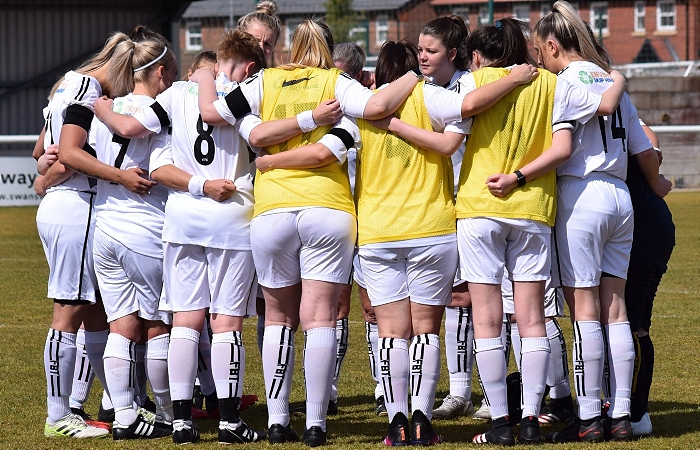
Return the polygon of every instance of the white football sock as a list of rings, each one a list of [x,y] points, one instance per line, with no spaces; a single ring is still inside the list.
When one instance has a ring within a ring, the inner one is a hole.
[[[172,422],[173,418],[173,406],[170,394],[168,367],[168,360],[167,362],[170,335],[167,333],[155,337],[147,341],[146,348],[146,369],[148,378],[153,392],[157,415],[167,422]]]
[[[200,336],[199,331],[184,327],[173,327],[170,334],[170,343],[168,353],[168,369],[171,398],[174,401],[191,400],[194,386],[198,362],[198,348]]]
[[[557,399],[564,398],[571,395],[569,380],[568,358],[565,339],[557,320],[553,318],[545,323],[551,351],[547,379],[547,384],[550,388],[549,395],[551,399]]]
[[[539,416],[540,408],[546,385],[546,381],[550,355],[549,340],[545,337],[520,338],[522,345],[522,354],[521,359],[522,369],[521,373],[522,381],[522,417],[535,416]]]
[[[245,370],[245,349],[242,342],[242,333],[239,331],[231,331],[227,332],[213,334],[211,349],[212,373],[216,387],[217,396],[219,399],[234,398],[240,398],[242,395]]]
[[[105,373],[109,389],[110,396],[115,412],[115,421],[122,425],[130,425],[136,421],[137,414],[134,408],[135,390],[135,352],[136,343],[116,333],[110,333],[104,353],[104,361]]]
[[[305,331],[304,367],[306,391],[306,428],[309,429],[313,426],[319,426],[322,430],[326,431],[326,416],[333,378],[337,351],[336,328],[319,327]]]
[[[337,350],[335,364],[335,368],[331,390],[330,399],[334,401],[337,401],[339,395],[338,391],[338,387],[341,369],[347,352],[349,337],[349,332],[348,319],[346,318],[336,321],[336,344]]]
[[[70,397],[70,408],[76,408],[83,409],[83,404],[87,401],[89,394],[95,375],[89,360],[85,347],[85,330],[79,328],[76,339],[76,359]]]
[[[619,322],[605,325],[605,332],[607,336],[608,348],[608,360],[612,362],[610,369],[610,382],[611,403],[608,415],[615,420],[630,415],[631,411],[631,392],[635,353],[633,341],[629,322]]]
[[[385,397],[385,403],[390,423],[395,415],[400,412],[409,417],[408,406],[409,362],[408,341],[404,339],[392,338],[384,338],[380,337],[378,342],[379,346],[379,367],[382,384]]]
[[[508,415],[508,410],[505,379],[507,371],[506,359],[504,357],[504,346],[502,338],[487,338],[483,339],[475,339],[475,356],[480,377],[483,392],[491,413],[492,419],[497,419]]]
[[[573,364],[574,370],[574,380],[579,408],[579,419],[588,420],[601,416],[601,386],[604,352],[604,342],[600,322],[594,321],[575,321],[574,326]]]
[[[265,326],[262,353],[263,369],[266,389],[268,416],[268,427],[277,424],[284,426],[289,425],[289,399],[295,360],[294,331],[288,327],[277,325]]]
[[[69,400],[72,384],[76,355],[76,334],[58,331],[50,328],[47,335],[44,352],[44,364],[47,386],[48,422],[52,424],[64,417],[70,413]]]
[[[445,312],[445,346],[450,385],[450,395],[461,397],[467,400],[471,398],[471,387],[473,364],[473,329],[471,317],[471,308],[455,307],[446,307]]]
[[[432,418],[432,412],[435,400],[435,394],[440,372],[440,345],[439,336],[435,334],[422,334],[413,337],[409,348],[411,379],[411,407],[412,411],[421,410],[429,420]]]
[[[95,332],[85,331],[85,350],[88,356],[92,368],[95,373],[95,375],[105,389],[107,385],[105,377],[103,356],[109,334],[109,329]]]

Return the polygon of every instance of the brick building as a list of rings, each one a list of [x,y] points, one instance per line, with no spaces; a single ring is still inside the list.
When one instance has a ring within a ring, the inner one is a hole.
[[[584,20],[592,24],[615,64],[626,64],[636,62],[667,62],[700,59],[700,0],[626,0],[592,1],[571,1],[579,11]],[[489,21],[488,4],[483,0],[353,0],[352,7],[358,18],[351,37],[366,49],[368,55],[376,55],[385,39],[399,40],[405,38],[416,41],[421,27],[428,21],[442,14],[453,13],[464,15],[472,29]],[[180,41],[182,52],[181,66],[186,69],[195,54],[203,49],[215,49],[222,32],[228,27],[234,26],[239,17],[253,10],[256,0],[206,0],[192,3],[183,16],[180,29]],[[276,63],[285,62],[291,36],[295,26],[304,18],[325,16],[325,0],[278,0],[278,13],[283,25],[282,33],[275,51]],[[508,0],[494,0],[494,19],[514,17],[534,26],[541,16],[551,10],[552,1],[546,0],[533,0],[528,2]]]
[[[584,20],[592,25],[597,36],[602,37],[602,42],[614,64],[627,64],[635,62],[668,62],[700,59],[700,34],[698,33],[700,24],[700,0],[635,0],[581,1],[570,1],[578,10]],[[495,0],[494,9],[494,20],[507,17],[513,17],[524,21],[534,26],[541,17],[551,10],[552,1],[536,0],[528,2],[507,0]],[[488,5],[481,0],[430,0],[430,4],[438,14],[457,13],[467,17],[472,28],[489,22]]]

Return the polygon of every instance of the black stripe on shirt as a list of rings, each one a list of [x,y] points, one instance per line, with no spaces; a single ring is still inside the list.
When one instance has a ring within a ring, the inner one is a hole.
[[[67,107],[64,121],[64,125],[67,124],[71,124],[76,125],[82,128],[87,132],[90,130],[90,126],[95,113],[83,105],[73,104]]]
[[[231,113],[237,120],[241,118],[252,111],[248,101],[241,91],[240,86],[235,89],[227,94],[224,98],[229,109]]]
[[[161,105],[157,102],[152,103],[150,107],[158,117],[162,129],[168,129],[171,124],[167,113]]]
[[[351,135],[347,130],[337,127],[330,130],[328,134],[333,135],[341,139],[346,149],[353,148],[355,143]]]

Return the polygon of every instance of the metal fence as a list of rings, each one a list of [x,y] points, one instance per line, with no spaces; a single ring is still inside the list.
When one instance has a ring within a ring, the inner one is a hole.
[[[653,126],[649,127],[658,135],[660,142],[660,148],[663,153],[663,162],[659,170],[665,177],[673,182],[675,188],[700,188],[700,125],[687,125],[683,126]],[[14,144],[19,149],[10,151],[0,151],[0,164],[2,164],[1,156],[30,156],[34,144],[38,138],[38,135],[23,135],[9,136],[0,136],[0,144]]]

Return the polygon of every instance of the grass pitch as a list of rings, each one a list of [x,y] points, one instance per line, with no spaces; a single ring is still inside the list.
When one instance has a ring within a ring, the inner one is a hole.
[[[80,440],[63,438],[46,439],[42,434],[46,413],[45,395],[46,387],[43,369],[43,347],[50,321],[51,303],[45,296],[48,270],[35,226],[36,207],[0,208],[0,380],[0,449],[98,449],[119,448],[150,449],[173,448],[174,444],[168,439],[145,441]],[[696,350],[700,318],[700,275],[698,263],[700,259],[700,192],[675,192],[666,197],[676,224],[677,245],[656,299],[651,333],[656,351],[656,367],[650,401],[650,409],[655,436],[624,444],[605,443],[591,445],[579,444],[546,445],[542,448],[655,449],[659,448],[700,449],[700,358]],[[363,322],[355,291],[350,322],[350,347],[343,368],[340,386],[339,415],[328,419],[330,445],[337,448],[383,448],[381,441],[386,431],[387,421],[375,415],[373,409],[373,382],[369,373]],[[244,338],[247,348],[246,393],[259,395],[260,402],[244,412],[243,416],[251,426],[262,429],[266,428],[266,407],[260,358],[256,348],[255,318],[245,322]],[[473,435],[484,431],[489,427],[484,422],[464,418],[433,422],[446,441],[440,448],[453,449],[467,447]],[[303,333],[297,333],[297,353],[294,384],[291,399],[292,404],[302,404],[304,397],[301,357],[303,344]],[[198,422],[203,433],[197,448],[220,448],[216,442],[217,422],[206,420]],[[96,416],[101,388],[96,380],[86,411]],[[449,392],[446,366],[444,362],[437,397],[441,398]],[[292,425],[301,434],[304,428],[304,419],[292,418]],[[565,318],[560,321],[570,345],[572,332]],[[477,404],[482,397],[476,380],[472,400]],[[245,448],[270,448],[268,443],[250,444]],[[307,448],[302,444],[285,444],[283,448]],[[543,433],[555,427],[543,427]]]

